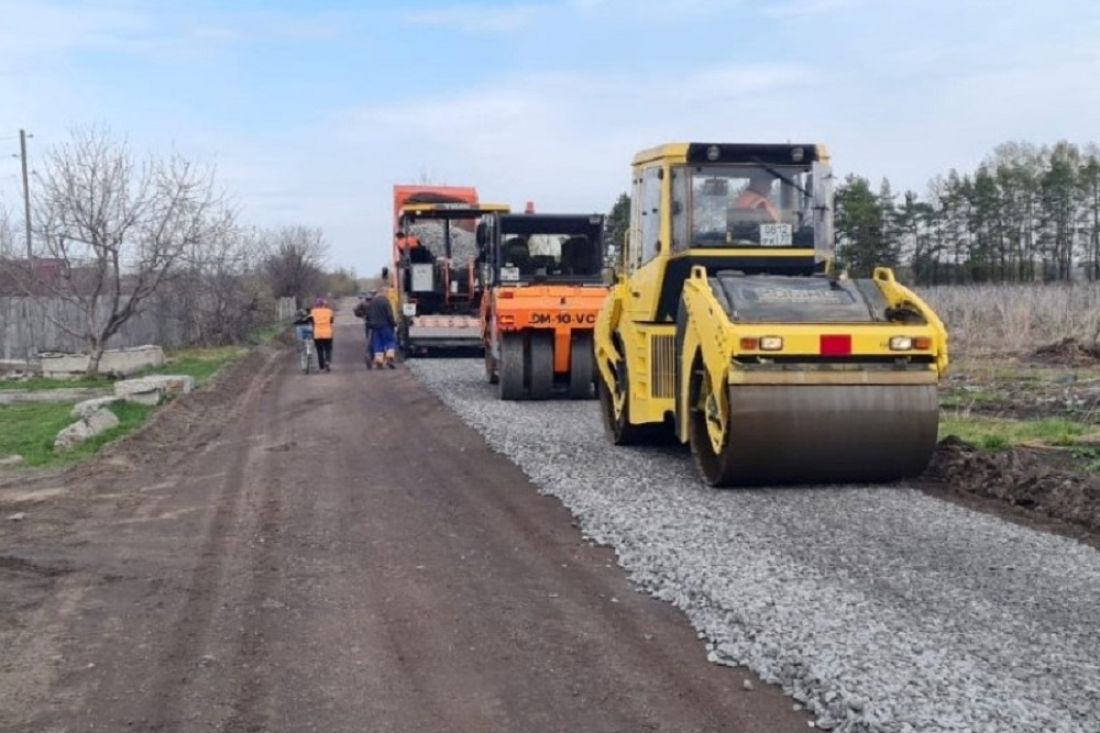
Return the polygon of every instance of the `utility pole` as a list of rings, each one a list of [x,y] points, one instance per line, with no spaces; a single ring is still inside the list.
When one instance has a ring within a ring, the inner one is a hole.
[[[25,209],[25,233],[28,264],[30,271],[34,274],[34,261],[32,241],[31,208],[29,190],[27,148],[26,141],[27,137],[25,129],[20,129],[19,133],[20,139],[20,152],[22,171],[22,180]]]
[[[28,285],[34,283],[37,274],[35,266],[32,239],[31,208],[29,189],[27,149],[26,141],[28,136],[23,128],[19,130],[20,143],[20,152],[24,201],[24,211],[28,274]],[[33,362],[38,354],[37,341],[33,319],[26,317],[28,338],[27,347],[27,357],[28,363]],[[28,303],[32,299],[27,299]]]

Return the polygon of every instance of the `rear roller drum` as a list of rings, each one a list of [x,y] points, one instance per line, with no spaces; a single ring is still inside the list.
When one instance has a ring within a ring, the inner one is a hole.
[[[486,343],[484,347],[484,357],[486,377],[490,385],[495,385],[499,383],[498,369],[495,357],[494,358],[490,344]]]
[[[497,367],[499,394],[501,400],[519,400],[525,397],[524,383],[525,377],[524,345],[522,334],[504,334],[501,339],[500,350],[500,358]]]
[[[726,415],[716,414],[707,377],[703,377],[691,419],[691,447],[702,476],[712,486],[753,485],[773,483],[858,483],[890,481],[918,475],[927,467],[936,445],[938,418],[938,398],[935,384],[778,385],[741,385],[725,388],[729,406]]]
[[[554,376],[554,348],[553,333],[536,333],[530,334],[529,345],[529,382],[531,399],[538,400],[548,399],[552,396]]]
[[[593,390],[594,360],[593,342],[592,333],[580,333],[574,335],[571,341],[570,370],[569,379],[569,398],[574,399],[591,399]]]

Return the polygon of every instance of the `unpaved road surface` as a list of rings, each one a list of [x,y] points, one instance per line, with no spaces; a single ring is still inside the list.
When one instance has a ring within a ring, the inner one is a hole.
[[[710,642],[713,660],[748,666],[782,687],[816,713],[818,725],[846,732],[1100,733],[1100,553],[1092,546],[949,503],[903,485],[794,487],[715,491],[701,484],[688,450],[670,447],[613,447],[602,436],[597,402],[502,403],[485,381],[481,364],[458,360],[414,362],[413,371],[500,452],[520,466],[542,490],[566,503],[588,535],[613,547],[635,584],[683,609]]]
[[[15,733],[78,731],[587,731],[802,731],[809,720],[776,690],[736,670],[706,663],[704,646],[678,609],[633,591],[610,551],[587,543],[557,500],[541,495],[516,466],[494,451],[406,371],[367,373],[360,362],[362,332],[348,321],[337,330],[336,365],[332,374],[301,376],[291,354],[259,350],[213,385],[160,411],[148,429],[84,467],[61,474],[0,483],[0,730]]]

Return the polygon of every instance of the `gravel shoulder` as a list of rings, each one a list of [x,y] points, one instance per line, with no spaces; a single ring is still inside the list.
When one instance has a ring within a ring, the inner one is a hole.
[[[540,494],[527,478],[404,370],[368,374],[361,366],[362,327],[347,321],[338,326],[334,372],[301,376],[291,354],[263,348],[228,370],[214,384],[159,411],[142,430],[83,466],[0,486],[0,508],[25,511],[24,520],[0,522],[0,731],[25,733],[83,730],[192,731],[657,731],[805,731],[809,719],[778,691],[746,671],[707,665],[703,643],[675,608],[634,591],[609,550],[585,542],[561,503]]]
[[[472,361],[425,361],[412,364],[416,375],[502,454],[509,457],[546,493],[556,496],[572,511],[588,536],[611,547],[637,587],[684,610],[709,643],[709,659],[722,664],[745,665],[815,711],[817,726],[847,731],[1100,731],[1100,554],[1090,546],[974,511],[904,486],[783,488],[718,492],[701,486],[687,453],[675,448],[614,448],[604,440],[595,403],[502,403],[484,382],[480,364]]]

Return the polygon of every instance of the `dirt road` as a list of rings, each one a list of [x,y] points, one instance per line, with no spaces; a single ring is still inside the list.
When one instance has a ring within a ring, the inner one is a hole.
[[[678,610],[633,592],[609,551],[586,544],[556,500],[539,495],[515,466],[497,454],[405,371],[366,373],[361,364],[362,332],[350,319],[338,328],[334,372],[301,376],[289,354],[260,350],[211,388],[164,410],[146,432],[88,468],[0,486],[0,731],[646,731],[802,731],[808,720],[775,690],[731,669],[708,664],[701,644]],[[5,519],[16,510],[27,513],[22,522]]]

